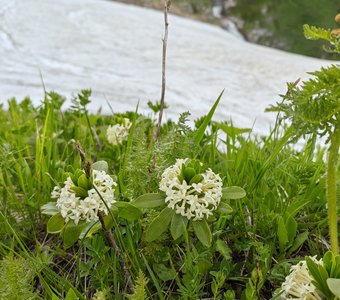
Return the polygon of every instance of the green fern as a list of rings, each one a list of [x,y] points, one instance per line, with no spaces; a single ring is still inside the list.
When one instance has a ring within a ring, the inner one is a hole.
[[[41,299],[37,294],[33,292],[33,288],[32,284],[34,275],[32,271],[29,266],[28,262],[22,258],[14,258],[13,255],[8,255],[0,261],[0,300],[20,300],[24,299],[26,300]]]
[[[331,45],[331,47],[324,47],[327,53],[328,52],[340,53],[340,40],[339,36],[333,35],[332,34],[331,30],[328,30],[305,24],[303,27],[304,33],[306,39],[317,40],[322,39],[328,41]]]
[[[133,294],[132,295],[128,295],[128,298],[132,300],[145,300],[147,299],[146,288],[148,281],[144,274],[140,269],[139,272],[139,273],[137,278],[135,282],[135,289]]]

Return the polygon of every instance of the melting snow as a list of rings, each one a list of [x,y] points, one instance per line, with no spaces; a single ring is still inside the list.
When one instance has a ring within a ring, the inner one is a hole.
[[[96,110],[102,105],[103,112],[110,113],[108,101],[115,111],[134,110],[139,100],[142,112],[147,110],[147,102],[159,99],[161,82],[161,62],[163,23],[163,14],[157,11],[103,0],[0,0],[0,101],[4,103],[13,96],[20,99],[28,95],[38,104],[43,96],[43,87],[40,76],[41,72],[46,89],[56,91],[68,97],[82,89],[90,87],[93,91],[91,109]],[[330,62],[287,53],[245,42],[236,38],[221,28],[171,15],[169,19],[169,30],[167,68],[167,84],[166,101],[170,106],[166,113],[167,116],[177,118],[179,113],[190,110],[193,119],[208,112],[220,92],[226,89],[215,116],[215,120],[232,119],[236,125],[242,127],[254,127],[255,132],[267,134],[270,126],[275,120],[275,114],[264,113],[265,108],[279,100],[278,94],[285,93],[286,81],[294,81],[298,78],[307,78],[306,72],[316,70]]]

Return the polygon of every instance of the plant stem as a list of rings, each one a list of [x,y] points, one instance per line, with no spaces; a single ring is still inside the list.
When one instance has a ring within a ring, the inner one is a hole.
[[[168,12],[170,8],[171,2],[171,0],[165,0],[164,5],[164,31],[163,42],[162,63],[162,86],[160,104],[160,108],[158,122],[155,135],[155,143],[157,143],[159,137],[162,118],[164,107],[165,92],[166,84],[166,79],[165,75],[166,69],[166,53],[167,49],[168,29]]]
[[[336,203],[337,201],[336,197],[337,169],[338,158],[340,142],[340,130],[336,130],[331,140],[331,145],[329,149],[328,159],[327,174],[327,192],[328,206],[329,228],[331,244],[331,249],[334,255],[338,255],[338,239],[337,216],[337,207]]]
[[[122,270],[124,275],[125,281],[126,281],[129,292],[132,293],[134,292],[134,285],[127,267],[124,262],[121,252],[115,240],[111,230],[107,229],[105,225],[104,220],[101,214],[99,213],[98,215],[102,228],[103,229],[112,249],[113,249],[119,261]]]

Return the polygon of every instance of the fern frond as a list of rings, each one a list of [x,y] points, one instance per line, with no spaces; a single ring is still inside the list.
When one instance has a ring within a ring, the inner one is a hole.
[[[34,274],[30,268],[28,263],[25,259],[21,258],[14,258],[13,255],[8,255],[0,261],[0,299],[5,300],[17,300],[24,299],[31,300],[40,299],[38,295],[33,292],[33,287],[32,285]]]
[[[133,294],[132,295],[128,295],[128,298],[132,300],[145,300],[147,299],[146,288],[148,281],[148,280],[142,271],[143,270],[139,270],[139,273],[137,278],[135,282],[135,289]]]

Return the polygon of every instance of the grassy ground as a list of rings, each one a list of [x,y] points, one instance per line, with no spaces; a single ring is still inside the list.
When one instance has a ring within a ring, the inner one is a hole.
[[[47,233],[46,228],[49,216],[42,214],[41,206],[51,201],[51,192],[57,183],[62,183],[68,170],[83,168],[76,141],[82,145],[88,161],[92,162],[104,160],[108,163],[109,172],[118,183],[115,199],[129,204],[144,193],[160,193],[158,186],[162,172],[179,158],[196,158],[221,176],[224,187],[239,186],[246,190],[246,196],[236,200],[225,200],[231,209],[207,220],[212,242],[207,245],[198,236],[193,225],[188,226],[183,235],[174,240],[167,229],[154,241],[147,241],[143,235],[162,209],[142,209],[142,214],[127,216],[120,211],[112,217],[112,230],[123,260],[136,286],[135,299],[270,299],[272,294],[281,284],[293,263],[308,255],[320,255],[328,249],[327,213],[326,209],[324,151],[315,149],[313,143],[307,143],[300,152],[287,143],[293,132],[279,125],[265,137],[250,137],[249,130],[236,128],[229,123],[208,122],[208,117],[196,121],[196,128],[192,129],[186,125],[186,114],[182,115],[178,123],[169,122],[162,127],[159,143],[154,143],[153,134],[157,105],[148,117],[131,112],[121,115],[88,114],[86,110],[88,92],[80,93],[71,109],[61,110],[64,99],[55,93],[47,94],[43,103],[35,108],[28,98],[21,102],[10,100],[8,110],[0,109],[0,165],[0,237],[0,299],[92,299],[125,299],[129,291],[117,254],[110,246],[103,231],[99,230],[87,237],[76,238],[72,246],[67,247],[60,236]],[[105,133],[109,125],[121,122],[122,117],[129,118],[133,124],[128,137],[121,145],[110,145]],[[106,294],[105,298],[99,298],[99,290]],[[223,139],[219,137],[221,133],[227,134]]]

